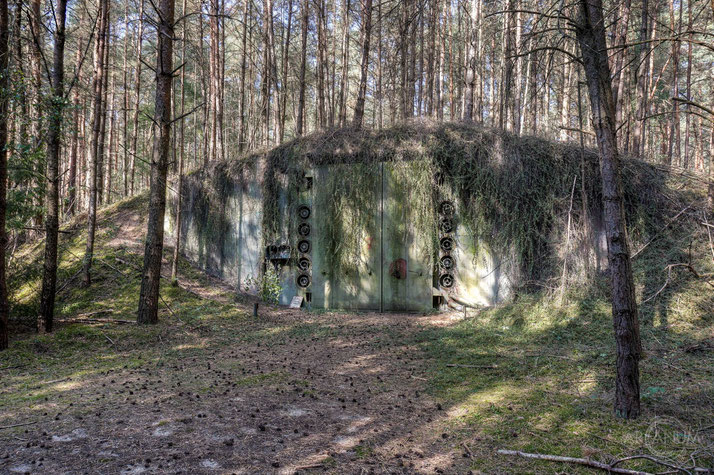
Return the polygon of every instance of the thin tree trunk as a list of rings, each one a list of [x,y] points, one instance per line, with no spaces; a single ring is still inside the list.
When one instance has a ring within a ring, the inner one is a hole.
[[[39,152],[43,145],[42,136],[44,113],[43,109],[42,74],[44,28],[41,16],[41,0],[31,0],[30,7],[31,11],[28,25],[31,31],[32,41],[32,47],[30,47],[31,67],[31,78],[33,90],[32,116],[30,122],[30,133],[31,147],[33,151]],[[40,180],[45,171],[42,167],[42,160],[35,160],[36,171],[32,179],[36,188],[41,190],[42,184]],[[42,229],[43,212],[39,211],[33,217],[33,228]],[[42,209],[41,192],[33,195],[33,203],[38,210]]]
[[[692,1],[688,1],[688,36],[689,40],[687,44],[688,49],[687,56],[686,85],[686,97],[691,100],[692,97],[691,93],[692,71],[693,49],[692,41],[693,37],[693,26]],[[687,112],[685,119],[685,128],[684,151],[683,163],[682,165],[685,169],[689,168],[690,162],[689,158],[690,150],[690,127],[692,115]]]
[[[263,20],[264,25],[263,37],[264,41],[263,62],[262,95],[263,123],[264,145],[270,145],[271,105],[273,61],[272,54],[273,50],[272,27],[272,19],[273,15],[272,4],[272,0],[266,0],[264,3]]]
[[[361,129],[364,113],[365,102],[369,64],[371,29],[372,5],[372,0],[363,0],[363,23],[362,40],[363,46],[361,66],[361,74],[356,104],[353,124],[356,129]]]
[[[634,62],[637,80],[635,94],[637,100],[636,111],[633,134],[633,147],[634,154],[641,157],[644,153],[643,147],[644,141],[644,118],[646,107],[647,71],[646,64],[644,60],[648,58],[650,49],[647,43],[649,26],[649,0],[642,0],[642,7],[639,40],[642,44],[636,47],[636,57]]]
[[[91,283],[91,268],[93,257],[96,225],[97,189],[97,180],[98,158],[99,138],[101,130],[102,101],[104,77],[104,51],[106,40],[106,24],[108,20],[108,0],[100,0],[98,30],[94,51],[94,73],[92,85],[93,96],[92,129],[91,141],[87,160],[89,171],[88,229],[85,253],[83,261],[83,285],[88,287]]]
[[[288,89],[289,78],[288,71],[289,59],[290,43],[292,27],[292,14],[293,0],[289,0],[288,5],[287,30],[283,55],[283,59],[282,84],[280,98],[281,96],[280,115],[279,142],[281,144],[284,138],[286,116],[287,114],[286,109],[287,105]]]
[[[123,196],[127,197],[129,193],[129,176],[128,172],[129,168],[128,119],[129,102],[128,81],[128,74],[129,66],[128,62],[129,34],[129,0],[126,0],[125,4],[124,33],[124,42],[123,75],[123,91],[122,124],[123,128],[122,139],[122,165],[123,187]]]
[[[342,71],[340,83],[339,98],[339,126],[346,126],[346,119],[347,115],[346,108],[348,82],[349,62],[350,23],[349,18],[351,0],[343,0],[344,9],[343,14],[343,32],[341,60],[342,62]]]
[[[139,0],[140,9],[139,12],[139,19],[137,36],[135,76],[134,79],[134,100],[132,137],[131,154],[130,187],[130,194],[133,195],[135,191],[135,183],[136,165],[138,150],[139,126],[139,122],[141,82],[143,34],[144,26],[143,15],[144,17],[144,0]]]
[[[54,11],[55,19],[54,44],[52,74],[50,79],[51,89],[51,104],[49,115],[47,137],[47,161],[46,174],[47,182],[45,228],[45,244],[42,289],[41,293],[39,331],[51,332],[53,327],[53,319],[57,278],[57,269],[59,222],[59,169],[62,121],[64,98],[64,69],[65,27],[67,0],[58,0]]]
[[[174,4],[174,0],[160,0],[158,4],[157,19],[157,37],[156,87],[154,127],[155,131],[153,155],[151,165],[151,175],[149,205],[149,213],[145,246],[144,262],[138,311],[137,322],[144,324],[158,324],[158,307],[164,231],[164,221],[166,202],[166,183],[171,142],[171,103],[173,72]]]
[[[297,136],[302,136],[304,129],[305,115],[306,73],[307,51],[307,41],[309,22],[309,0],[303,0],[302,11],[301,53],[301,58],[299,78],[299,94],[297,115],[296,122],[296,132]]]
[[[620,159],[617,144],[615,117],[615,106],[612,88],[610,70],[606,53],[606,44],[602,0],[579,0],[579,23],[575,29],[584,64],[600,158],[604,218],[608,247],[608,253],[612,290],[612,310],[617,348],[617,369],[614,411],[617,416],[629,419],[639,417],[640,411],[639,360],[641,356],[641,347],[637,309],[627,233],[620,173]]]
[[[476,79],[476,70],[477,66],[476,61],[475,39],[477,31],[478,0],[471,0],[471,11],[470,9],[471,24],[467,38],[467,64],[465,82],[464,102],[463,113],[463,120],[469,122],[473,121],[474,100],[474,94]]]
[[[7,156],[9,101],[9,95],[0,93],[0,351],[7,349],[9,344],[8,315],[9,309],[7,297],[6,272],[6,249],[7,245],[6,222],[6,214],[7,204],[6,200],[7,182]],[[9,66],[9,17],[7,0],[0,0],[0,91],[8,90],[10,73]]]
[[[670,132],[667,157],[667,164],[671,166],[675,163],[679,164],[681,159],[680,141],[681,137],[681,132],[679,112],[679,102],[675,100],[672,103],[672,114],[670,118]],[[675,40],[672,43],[673,77],[672,75],[672,97],[679,98],[679,57],[681,45],[681,41]],[[672,32],[675,33],[675,24],[674,13],[675,5],[673,1],[670,12],[670,21]],[[678,25],[676,30],[677,34],[681,33],[682,19],[682,5],[680,1],[679,10],[679,18]]]
[[[246,145],[246,124],[245,105],[246,99],[245,95],[246,89],[246,77],[248,54],[247,47],[247,43],[249,27],[249,16],[252,11],[252,0],[245,0],[243,18],[242,54],[241,63],[240,96],[240,112],[239,137],[238,142],[239,152],[243,151]]]
[[[79,143],[79,118],[81,101],[80,97],[81,71],[80,67],[83,57],[83,37],[79,35],[76,54],[76,84],[73,91],[72,133],[69,160],[68,183],[67,191],[68,193],[68,202],[67,216],[73,216],[76,212],[78,207],[77,180],[77,163]],[[80,22],[80,30],[83,29],[85,21],[85,10],[83,10]]]
[[[184,158],[185,148],[184,144],[185,130],[185,122],[184,118],[185,108],[185,66],[181,68],[180,85],[180,114],[179,145],[178,174],[178,180],[176,192],[176,217],[173,256],[172,256],[171,279],[172,285],[178,285],[178,264],[180,253],[182,219],[181,215],[184,165]],[[182,13],[183,17],[182,24],[181,61],[185,64],[186,52],[186,42],[187,38],[186,31],[187,28],[186,15],[187,0],[183,0],[182,5]]]
[[[111,12],[110,8],[107,14],[107,18],[105,38],[106,45],[104,51],[104,79],[102,89],[102,107],[100,132],[98,149],[97,168],[97,198],[100,205],[104,204],[105,178],[105,160],[109,161],[108,152],[105,146],[107,143],[107,133],[106,133],[109,108],[108,100],[110,63],[109,65],[109,52],[111,48],[111,23],[110,16]]]
[[[111,93],[109,101],[107,105],[107,113],[109,117],[109,134],[107,151],[106,184],[106,194],[105,203],[110,204],[112,201],[112,194],[114,163],[117,155],[116,153],[115,140],[116,142],[115,125],[116,116],[115,113],[115,101],[116,79],[115,70],[112,70],[111,77]]]
[[[378,2],[377,8],[378,12],[377,49],[377,74],[376,95],[377,121],[377,127],[382,130],[383,124],[383,80],[382,59],[383,55],[382,32],[382,15],[381,2]]]

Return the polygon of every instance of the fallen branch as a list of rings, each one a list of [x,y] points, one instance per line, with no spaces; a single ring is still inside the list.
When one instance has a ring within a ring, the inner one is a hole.
[[[581,465],[599,469],[612,473],[632,475],[653,475],[648,472],[639,471],[626,469],[612,466],[612,465],[583,458],[568,457],[544,454],[529,453],[518,451],[501,449],[497,452],[502,455],[514,455],[524,458],[564,463],[568,463]]]
[[[110,319],[82,318],[74,318],[70,319],[61,319],[56,322],[63,323],[103,323],[126,324],[136,324],[136,321],[131,320],[115,319]]]
[[[21,368],[27,366],[27,364],[17,364],[19,365],[14,365],[10,366],[0,367],[0,371],[14,369]]]
[[[115,309],[102,309],[94,311],[83,313],[76,315],[77,318],[88,317],[92,317],[90,316],[106,313],[113,313]]]
[[[454,364],[447,364],[444,366],[449,367],[465,368],[482,369],[496,369],[499,367],[496,365],[476,365]]]
[[[33,425],[38,423],[42,421],[33,421],[35,422],[31,422],[15,424],[4,426],[0,426],[0,430],[18,427],[32,425]]]
[[[101,332],[104,337],[109,341],[112,346],[116,345],[115,344],[115,342],[107,335],[103,332]]]

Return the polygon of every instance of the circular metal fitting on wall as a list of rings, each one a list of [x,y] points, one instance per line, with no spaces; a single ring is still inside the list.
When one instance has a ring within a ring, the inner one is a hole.
[[[311,246],[311,244],[309,240],[300,240],[297,247],[299,252],[303,253],[307,253],[310,252]]]
[[[442,274],[439,279],[439,281],[440,287],[445,288],[449,288],[453,287],[454,283],[454,279],[453,275],[449,274]]]
[[[297,277],[297,285],[302,288],[307,288],[310,284],[310,277],[306,274],[302,274]]]
[[[304,220],[309,218],[311,214],[311,212],[310,208],[306,205],[300,205],[298,209],[298,215],[301,219],[305,219]]]
[[[311,228],[310,224],[306,223],[301,223],[298,227],[298,234],[301,236],[306,237],[310,235]]]
[[[453,232],[455,227],[453,218],[449,217],[442,217],[439,221],[439,228],[442,233],[449,233]]]
[[[440,241],[440,247],[443,251],[448,252],[452,251],[454,248],[454,242],[452,238],[448,237],[443,237]]]
[[[445,216],[452,216],[455,212],[455,208],[454,203],[448,200],[445,200],[440,203],[439,208],[439,213]]]
[[[441,267],[446,270],[450,270],[454,268],[455,266],[455,260],[452,256],[448,255],[441,257],[440,263]]]
[[[301,271],[308,271],[311,265],[310,259],[306,257],[301,257],[298,261],[297,265],[298,267]]]

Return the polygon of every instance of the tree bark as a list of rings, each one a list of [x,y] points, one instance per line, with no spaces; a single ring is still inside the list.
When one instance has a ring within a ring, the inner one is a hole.
[[[47,165],[46,169],[47,185],[46,200],[44,265],[40,307],[40,319],[38,323],[40,331],[52,332],[57,276],[57,268],[59,221],[59,168],[62,118],[64,106],[64,69],[65,27],[67,0],[57,0],[55,11],[55,20],[53,63],[50,81],[51,87],[51,103],[49,114],[47,137]]]
[[[471,21],[470,34],[467,35],[467,64],[465,82],[464,102],[463,113],[463,120],[469,122],[473,121],[474,100],[474,94],[476,79],[476,56],[475,41],[477,30],[478,0],[471,0],[471,9],[470,13]]]
[[[289,56],[292,27],[293,0],[289,0],[288,3],[287,29],[283,53],[283,57],[282,84],[280,94],[281,101],[279,110],[280,114],[279,143],[283,143],[285,129],[285,125],[287,113],[286,109],[287,104],[289,77]]]
[[[247,45],[249,26],[249,15],[252,11],[252,0],[245,0],[243,18],[242,54],[241,63],[240,96],[240,110],[239,114],[240,118],[238,146],[239,152],[243,151],[246,145],[246,124],[247,120],[245,110],[246,96],[245,98],[246,88],[246,76],[248,56]]]
[[[364,114],[365,102],[369,64],[371,29],[372,5],[372,0],[363,0],[363,24],[362,39],[363,45],[361,67],[361,74],[355,110],[353,125],[357,129],[361,128]]]
[[[296,132],[297,136],[303,135],[305,118],[306,84],[307,41],[309,24],[309,0],[303,0],[302,11],[301,53],[299,80],[299,94],[296,124]]]
[[[143,36],[144,24],[143,18],[145,5],[143,0],[139,0],[140,9],[139,10],[139,16],[136,51],[136,59],[134,83],[134,100],[132,137],[131,154],[130,185],[130,194],[133,195],[135,191],[135,183],[136,165],[138,150],[139,126],[140,99],[141,85],[142,57]]]
[[[181,215],[185,148],[184,144],[185,132],[185,121],[184,117],[185,109],[185,75],[186,67],[181,67],[180,86],[180,123],[178,171],[178,176],[176,194],[176,220],[171,272],[171,279],[172,285],[178,285],[178,264],[180,253],[182,220]],[[183,17],[182,24],[181,61],[185,64],[186,52],[186,42],[187,38],[186,31],[187,28],[186,15],[187,0],[183,0],[182,7],[182,13]]]
[[[637,309],[625,217],[620,171],[620,159],[617,145],[614,101],[609,64],[607,59],[602,0],[579,0],[579,16],[576,33],[584,65],[600,158],[604,217],[607,239],[612,291],[612,309],[617,349],[617,368],[614,411],[617,416],[630,419],[638,417],[640,412],[639,360],[641,356],[641,347]]]
[[[158,4],[157,19],[157,37],[156,88],[154,122],[155,133],[153,154],[151,164],[151,174],[149,204],[149,213],[145,246],[144,262],[137,320],[138,324],[158,324],[158,307],[164,231],[164,221],[166,202],[166,182],[171,142],[171,101],[173,74],[174,4],[174,0],[160,0]]]
[[[70,149],[67,192],[68,190],[68,201],[67,216],[73,216],[78,208],[77,177],[77,171],[79,144],[79,117],[81,105],[80,89],[79,84],[81,84],[81,70],[80,66],[83,58],[83,39],[81,35],[78,38],[76,57],[76,84],[73,91],[72,133]],[[80,30],[82,30],[85,22],[85,10],[83,10],[80,22]]]
[[[347,108],[346,104],[348,93],[349,54],[350,30],[350,20],[349,20],[351,0],[343,0],[344,9],[343,14],[343,34],[341,51],[342,71],[340,83],[339,98],[339,115],[338,120],[341,127],[346,125],[347,115]]]
[[[96,224],[96,212],[98,197],[97,177],[98,165],[99,141],[101,129],[102,115],[102,102],[104,78],[104,52],[106,40],[106,24],[108,20],[108,0],[100,0],[99,7],[99,17],[97,35],[94,50],[94,72],[92,84],[93,101],[91,141],[87,161],[89,169],[89,190],[86,251],[83,260],[83,285],[88,287],[91,283],[91,267],[93,258]]]
[[[7,0],[0,0],[0,351],[7,349],[9,344],[8,315],[9,308],[7,298],[6,271],[6,249],[7,245],[6,222],[7,161],[8,152],[7,148],[8,136],[9,96],[3,92],[9,89],[10,72],[9,67],[9,17]]]

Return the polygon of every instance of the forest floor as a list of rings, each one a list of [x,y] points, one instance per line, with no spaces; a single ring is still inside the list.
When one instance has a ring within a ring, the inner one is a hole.
[[[551,295],[523,295],[517,302],[477,312],[416,315],[306,312],[262,305],[258,319],[250,317],[251,299],[236,299],[236,291],[181,261],[181,287],[163,283],[159,325],[147,327],[115,320],[134,320],[139,290],[145,199],[139,197],[102,210],[92,287],[80,289],[78,273],[85,239],[81,216],[63,233],[55,333],[38,336],[19,325],[9,350],[0,355],[0,473],[469,473],[582,473],[587,468],[498,455],[499,448],[588,458],[606,463],[628,455],[648,454],[684,465],[714,466],[714,295],[703,282],[682,278],[642,309],[642,335],[647,357],[642,362],[643,417],[631,423],[612,417],[614,346],[605,283],[588,291],[572,290],[561,305]],[[29,324],[34,317],[40,272],[41,244],[24,247],[10,265],[14,313]],[[662,468],[638,459],[621,466],[656,472]]]

